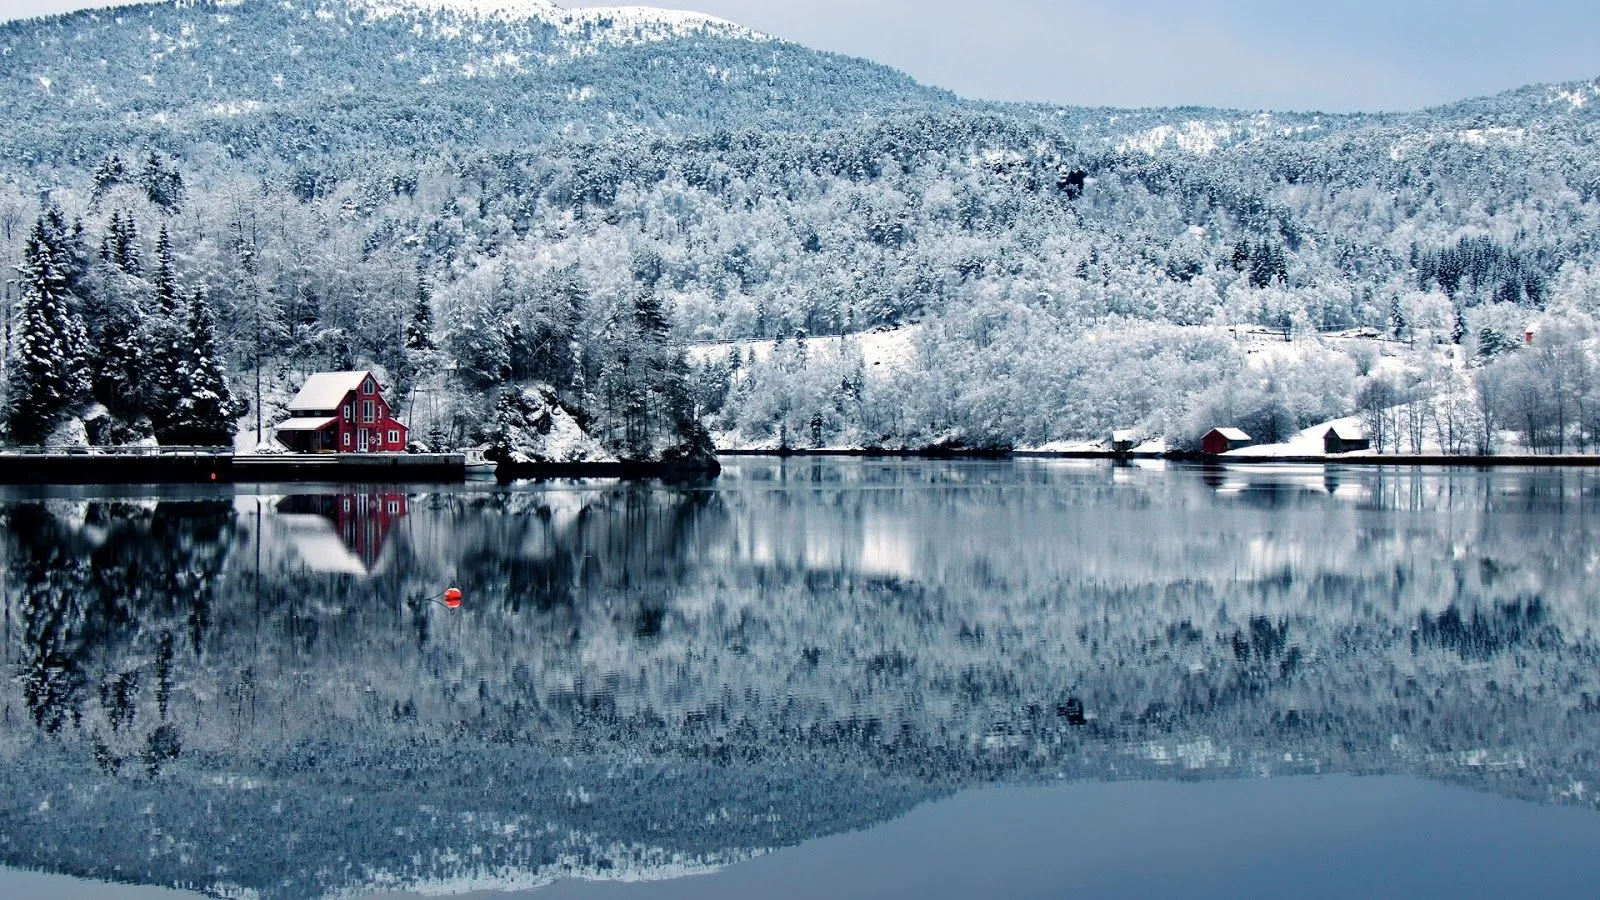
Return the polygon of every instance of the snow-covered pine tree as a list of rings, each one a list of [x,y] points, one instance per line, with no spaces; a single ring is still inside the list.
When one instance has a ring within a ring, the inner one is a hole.
[[[76,219],[69,225],[61,208],[52,203],[45,211],[40,220],[47,239],[60,265],[68,290],[76,293],[80,287],[80,282],[87,273],[92,261],[85,241],[84,228],[81,219]]]
[[[107,232],[102,237],[100,248],[100,257],[102,262],[108,263],[114,263],[116,254],[115,245],[115,238],[121,229],[121,215],[120,210],[113,210],[107,225]]]
[[[533,292],[529,322],[530,330],[531,357],[526,364],[530,378],[551,384],[573,396],[571,385],[577,379],[581,379],[579,326],[588,303],[588,289],[576,265],[555,269],[538,282]]]
[[[64,412],[83,400],[88,392],[87,340],[84,328],[74,308],[76,301],[70,290],[66,251],[58,242],[61,238],[45,217],[38,220],[26,241],[22,267],[23,296],[18,308],[16,341],[8,373],[6,421],[12,439],[30,444],[43,440]]]
[[[1401,339],[1405,333],[1408,324],[1404,311],[1402,300],[1398,294],[1392,298],[1388,318],[1388,323],[1392,336],[1397,340]]]
[[[184,196],[184,183],[181,175],[175,165],[170,167],[164,164],[155,152],[151,151],[146,157],[139,177],[140,183],[150,201],[168,212],[175,212],[181,207]]]
[[[457,371],[472,389],[482,389],[502,384],[509,377],[511,369],[504,322],[495,318],[489,297],[473,296],[450,310],[448,321],[447,348],[457,362]]]
[[[112,152],[94,171],[92,177],[93,181],[92,198],[93,202],[97,204],[111,189],[124,182],[127,174],[125,165],[120,156]]]
[[[129,274],[136,275],[140,274],[140,256],[137,241],[137,225],[133,214],[130,209],[125,215],[120,217],[114,211],[110,226],[110,247],[112,261]],[[170,246],[168,252],[170,258]]]
[[[175,425],[177,405],[184,396],[186,387],[182,370],[189,353],[187,329],[180,307],[170,237],[164,224],[158,233],[154,279],[154,308],[145,323],[144,344],[147,349],[148,366],[142,379],[145,389],[143,405],[162,440],[168,440],[164,435]]]
[[[405,345],[407,350],[413,353],[426,353],[436,349],[433,338],[434,322],[431,300],[431,293],[425,273],[419,264],[417,275],[416,295],[411,314],[406,327],[405,336]]]
[[[84,299],[84,316],[93,366],[90,375],[91,395],[126,423],[142,414],[147,360],[143,341],[144,313],[136,290],[124,289],[123,285],[139,285],[133,279],[119,279],[109,284],[102,282],[101,289],[89,292]]]
[[[181,392],[163,433],[157,433],[163,442],[212,446],[230,444],[235,429],[233,419],[241,412],[227,381],[225,365],[218,352],[215,331],[215,318],[202,290],[195,290],[188,307],[186,352],[179,368]]]
[[[170,316],[178,314],[179,302],[170,236],[167,227],[163,224],[158,233],[156,249],[157,257],[157,267],[154,274],[155,296],[159,313]]]

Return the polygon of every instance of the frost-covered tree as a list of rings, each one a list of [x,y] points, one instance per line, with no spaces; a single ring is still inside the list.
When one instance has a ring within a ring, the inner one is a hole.
[[[153,150],[147,154],[139,175],[139,182],[149,201],[167,212],[176,212],[182,205],[185,195],[185,188],[182,176],[175,164],[168,165]]]
[[[433,336],[434,324],[431,293],[425,273],[418,267],[416,291],[405,332],[405,348],[413,353],[427,353],[436,349]]]
[[[159,435],[167,432],[173,424],[178,406],[186,391],[183,374],[190,350],[187,326],[179,298],[179,289],[168,228],[164,224],[158,233],[155,269],[153,273],[153,307],[145,320],[142,339],[147,364],[142,381],[144,388],[143,404]]]
[[[87,397],[89,386],[86,332],[75,308],[77,301],[70,289],[67,250],[59,233],[51,229],[42,217],[30,233],[24,249],[24,262],[20,269],[23,294],[17,310],[17,330],[7,376],[6,421],[13,439],[31,443],[43,439],[64,413]]]
[[[231,444],[234,429],[234,419],[241,411],[229,385],[225,365],[218,352],[214,316],[203,292],[197,289],[191,297],[187,311],[185,351],[179,369],[180,394],[156,435],[165,443],[203,445],[210,446]]]

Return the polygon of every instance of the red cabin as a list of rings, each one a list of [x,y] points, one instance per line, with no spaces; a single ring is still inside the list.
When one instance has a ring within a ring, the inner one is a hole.
[[[1201,453],[1208,455],[1217,455],[1252,445],[1254,441],[1248,434],[1236,428],[1225,427],[1213,429],[1201,438]]]
[[[370,371],[317,373],[309,377],[288,408],[292,418],[274,427],[278,440],[291,450],[304,453],[337,452],[373,453],[404,452],[408,439],[408,428],[393,417],[391,406],[384,398],[376,377]]]

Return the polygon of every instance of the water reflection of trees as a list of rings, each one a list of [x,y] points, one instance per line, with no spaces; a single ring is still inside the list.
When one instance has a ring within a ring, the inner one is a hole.
[[[120,657],[140,652],[142,642],[164,647],[174,633],[186,634],[195,653],[201,652],[229,545],[233,514],[228,503],[156,504],[153,509],[122,503],[68,505],[58,501],[56,511],[43,504],[14,504],[7,509],[5,524],[7,571],[15,600],[11,607],[22,632],[17,645],[23,700],[36,724],[47,733],[59,732],[65,725],[83,726],[92,668],[114,667]],[[109,730],[119,732],[133,724],[142,676],[137,669],[110,672],[96,688]],[[156,678],[157,696],[166,690],[166,679]]]
[[[1593,477],[1583,473],[1227,473],[1269,485],[1223,491],[1198,473],[813,463],[736,470],[719,491],[619,485],[504,493],[417,496],[387,536],[390,564],[369,576],[318,571],[273,543],[271,517],[244,503],[7,504],[7,591],[18,629],[9,643],[21,704],[61,753],[138,792],[219,770],[270,780],[311,814],[367,834],[346,812],[304,795],[353,778],[372,799],[360,805],[375,824],[394,818],[371,804],[428,800],[506,824],[526,810],[615,839],[712,856],[786,842],[890,814],[929,792],[989,779],[1342,771],[1419,771],[1536,799],[1593,802],[1561,791],[1594,777],[1599,698],[1589,580],[1597,499]],[[465,841],[467,832],[435,823],[398,839],[370,831],[373,854],[400,868],[422,841]],[[508,861],[535,867],[557,850],[488,841]],[[425,601],[451,583],[467,590],[468,606],[453,614]],[[257,814],[249,799],[189,785],[243,819]],[[750,794],[709,825],[706,811],[724,808],[733,784]],[[635,761],[620,782],[599,774],[619,758]],[[580,798],[606,790],[611,812]]]

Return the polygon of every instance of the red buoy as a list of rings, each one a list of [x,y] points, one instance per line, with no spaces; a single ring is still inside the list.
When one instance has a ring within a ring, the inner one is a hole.
[[[450,588],[444,594],[444,598],[446,606],[452,609],[460,608],[462,601],[462,592],[456,588]]]

